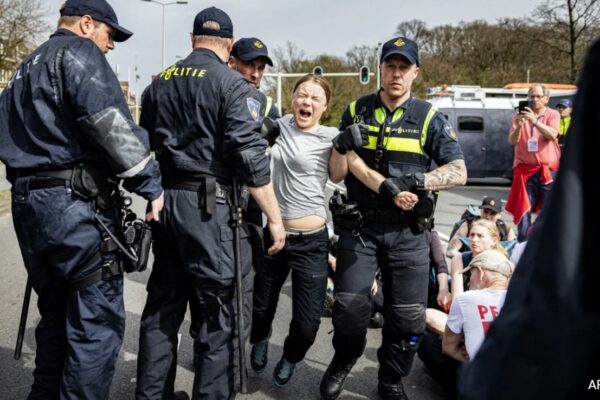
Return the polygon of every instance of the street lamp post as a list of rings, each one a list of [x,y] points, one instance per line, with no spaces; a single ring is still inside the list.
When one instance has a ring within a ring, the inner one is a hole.
[[[169,5],[179,4],[181,5],[188,4],[188,1],[184,0],[180,0],[168,2],[164,2],[157,0],[141,0],[147,2],[152,2],[158,4],[162,6],[162,70],[166,69],[166,37],[165,39],[166,31],[165,11],[165,7]]]

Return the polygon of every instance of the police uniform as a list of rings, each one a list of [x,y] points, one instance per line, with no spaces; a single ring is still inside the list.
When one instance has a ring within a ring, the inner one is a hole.
[[[7,166],[8,177],[12,184],[12,211],[14,224],[29,279],[38,296],[38,306],[41,318],[36,330],[36,361],[30,398],[107,399],[117,357],[123,339],[125,324],[122,266],[119,253],[101,246],[104,234],[94,217],[112,229],[115,224],[115,209],[100,201],[92,191],[99,188],[101,196],[116,189],[117,178],[125,178],[123,186],[149,200],[157,199],[162,192],[158,164],[150,157],[147,133],[133,122],[118,81],[104,55],[95,43],[64,29],[58,29],[48,40],[25,58],[0,96],[0,158]],[[87,15],[116,29],[115,40],[123,41],[132,34],[119,26],[114,11],[105,1],[69,0],[61,11],[62,15]]]
[[[206,48],[198,47],[187,57],[161,73],[151,85],[144,96],[141,123],[151,133],[153,146],[160,164],[165,188],[165,207],[159,223],[153,226],[155,263],[148,285],[148,299],[142,315],[136,398],[141,399],[167,398],[173,391],[170,376],[176,367],[177,335],[188,301],[193,318],[190,332],[199,345],[193,392],[193,399],[227,399],[233,396],[234,376],[233,369],[236,329],[236,305],[234,299],[234,280],[235,274],[232,221],[230,211],[232,180],[236,176],[249,186],[258,187],[270,183],[269,164],[265,153],[267,143],[259,134],[264,110],[259,93],[236,72],[227,67],[217,54]],[[218,22],[221,30],[213,33],[222,37],[232,37],[232,22],[223,11],[212,7],[199,13],[194,21],[194,35],[210,34],[201,26],[207,19]],[[251,251],[246,224],[242,228],[241,262],[244,277],[251,269]]]
[[[371,289],[378,266],[382,272],[385,323],[382,330],[382,344],[377,353],[380,366],[379,381],[397,382],[409,373],[418,342],[425,329],[425,309],[427,298],[429,263],[429,231],[423,224],[423,216],[414,211],[402,211],[391,201],[372,191],[350,173],[345,180],[349,200],[357,202],[364,218],[363,225],[352,230],[342,229],[339,236],[335,279],[336,301],[333,308],[334,342],[335,355],[322,381],[321,392],[324,398],[333,399],[339,395],[331,384],[330,378],[337,379],[339,392],[343,380],[365,348],[366,332],[371,316]],[[463,157],[455,135],[445,117],[427,102],[411,97],[395,110],[390,110],[381,102],[380,92],[364,96],[349,105],[342,116],[340,127],[341,132],[353,123],[365,124],[369,130],[368,143],[355,151],[369,167],[387,177],[401,177],[407,174],[421,174],[427,171],[434,161],[438,166]],[[343,379],[334,378],[337,373]]]

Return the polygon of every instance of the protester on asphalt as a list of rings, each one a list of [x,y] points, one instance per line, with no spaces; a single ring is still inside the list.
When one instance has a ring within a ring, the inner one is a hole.
[[[500,311],[504,301],[510,277],[515,269],[504,253],[491,249],[482,252],[474,257],[461,274],[468,276],[470,291],[456,295],[452,304],[443,336],[442,349],[444,353],[461,362],[467,361],[474,358],[482,343],[489,327]]]
[[[538,212],[541,208],[551,189],[559,167],[560,153],[560,148],[558,144],[559,124],[560,117],[558,112],[548,107],[549,91],[547,87],[542,84],[534,84],[529,88],[528,96],[531,102],[531,108],[526,106],[525,111],[519,112],[513,117],[512,126],[509,132],[508,139],[511,144],[515,145],[513,169],[513,179],[506,206],[506,211],[513,216],[514,223],[518,225],[518,233],[517,238],[519,242],[524,241],[532,221],[532,212]]]
[[[164,203],[158,164],[150,157],[148,133],[134,123],[117,79],[104,55],[118,42],[126,41],[133,33],[120,26],[113,8],[105,0],[68,0],[61,6],[57,29],[49,39],[24,59],[0,96],[0,160],[7,165],[8,178],[12,185],[12,215],[28,278],[38,296],[38,307],[41,318],[36,329],[36,353],[32,387],[28,398],[77,399],[108,399],[116,361],[125,331],[125,310],[123,302],[123,278],[124,258],[100,224],[113,234],[118,231],[119,184],[149,201],[147,219],[157,220]]]
[[[280,387],[286,386],[292,377],[296,364],[301,361],[316,338],[327,287],[329,237],[326,225],[325,188],[328,177],[334,182],[341,180],[346,167],[346,160],[332,149],[332,140],[340,133],[337,129],[320,125],[320,120],[331,100],[331,87],[325,79],[319,76],[308,74],[298,80],[294,87],[291,107],[293,112],[276,121],[280,134],[271,150],[272,177],[287,236],[286,243],[282,251],[274,255],[266,255],[264,265],[257,273],[255,284],[252,335],[251,367],[260,374],[266,367],[268,358],[268,349],[272,326],[281,289],[288,275],[292,271],[292,319],[288,336],[285,340],[282,355],[273,372],[273,383]],[[266,246],[272,242],[266,237]]]
[[[511,241],[516,239],[516,236],[512,228],[508,226],[501,218],[502,208],[501,202],[497,198],[490,196],[486,196],[479,207],[480,211],[480,217],[473,220],[476,220],[480,218],[492,221],[497,225],[500,235],[500,241]],[[465,246],[465,240],[468,240],[470,228],[473,221],[467,221],[465,220],[459,227],[450,239],[448,243],[446,254],[447,258],[452,258],[461,253]]]
[[[356,202],[364,217],[364,224],[340,229],[335,279],[336,297],[333,312],[335,354],[321,381],[320,391],[323,399],[335,399],[341,394],[345,378],[364,350],[366,332],[371,316],[371,290],[378,266],[382,272],[385,317],[382,345],[378,351],[379,369],[378,392],[383,399],[406,399],[401,379],[408,375],[419,340],[424,331],[429,269],[429,229],[434,207],[433,197],[426,192],[464,185],[467,175],[462,153],[454,131],[442,114],[432,109],[430,104],[412,97],[411,88],[419,73],[418,45],[410,39],[399,37],[388,41],[382,46],[381,65],[381,90],[351,103],[343,114],[340,126],[341,133],[334,141],[334,148],[341,153],[349,152],[347,158],[349,173],[345,179],[349,201]],[[369,171],[378,172],[382,177],[376,185],[366,180],[364,174],[354,174],[354,163],[364,163]],[[429,172],[433,160],[438,167]],[[357,123],[356,129],[346,129]]]
[[[482,252],[491,249],[496,250],[504,254],[508,257],[508,253],[502,246],[500,242],[500,233],[495,223],[481,219],[473,223],[469,237],[471,251],[459,254],[452,259],[451,264],[451,292],[453,300],[459,293],[465,292],[464,281],[461,274],[464,268],[464,265],[468,265],[472,258]]]
[[[153,82],[144,97],[141,123],[150,132],[157,158],[161,164],[165,193],[165,209],[158,224],[153,225],[155,262],[148,284],[148,299],[142,315],[136,398],[143,399],[170,398],[175,394],[167,376],[176,368],[177,335],[189,301],[193,324],[189,332],[199,342],[192,399],[229,399],[234,397],[234,364],[237,330],[235,288],[234,230],[231,210],[234,178],[246,185],[266,216],[268,231],[273,241],[267,252],[272,255],[281,250],[285,242],[285,234],[270,178],[270,170],[266,152],[267,142],[259,136],[265,106],[261,104],[261,95],[238,74],[225,65],[233,44],[233,25],[228,15],[217,7],[201,10],[195,17],[192,38],[193,53],[160,74]],[[240,251],[243,277],[248,276],[251,268],[250,245],[247,235],[242,234]],[[242,223],[241,232],[247,232],[247,227]]]

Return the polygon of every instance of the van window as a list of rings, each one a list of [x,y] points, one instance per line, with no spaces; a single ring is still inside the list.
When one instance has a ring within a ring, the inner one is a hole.
[[[483,118],[479,116],[458,116],[458,130],[462,132],[483,132],[484,128]]]

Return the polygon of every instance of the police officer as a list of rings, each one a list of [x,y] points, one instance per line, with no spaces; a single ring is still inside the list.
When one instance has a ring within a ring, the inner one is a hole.
[[[272,67],[273,63],[269,56],[267,46],[259,38],[241,38],[234,43],[228,62],[228,66],[237,71],[254,87],[258,89],[260,85],[267,64]],[[280,113],[276,105],[273,104],[273,100],[270,96],[264,95],[265,101],[265,113],[264,115],[274,120],[281,117]]]
[[[283,247],[285,236],[281,219],[270,179],[265,140],[260,138],[260,129],[264,110],[259,93],[238,74],[225,65],[233,44],[233,25],[228,14],[212,6],[200,12],[195,17],[192,36],[193,50],[189,56],[161,73],[150,86],[143,100],[141,124],[149,130],[163,174],[166,191],[165,209],[158,224],[153,227],[155,264],[148,284],[148,299],[142,315],[136,398],[141,399],[167,398],[172,395],[172,387],[167,387],[168,374],[173,372],[176,363],[177,333],[189,300],[193,323],[190,332],[200,343],[192,399],[229,399],[234,395],[233,354],[237,312],[234,297],[233,223],[230,211],[233,179],[237,177],[248,189],[265,214],[275,244],[267,250],[273,254]],[[247,227],[243,225],[241,256],[243,275],[249,274],[251,263]]]
[[[158,164],[150,157],[147,133],[133,122],[118,80],[103,54],[114,48],[114,42],[127,40],[133,34],[120,26],[112,7],[105,0],[68,0],[61,8],[57,31],[22,62],[0,97],[0,159],[7,164],[9,179],[12,183],[13,221],[30,281],[38,296],[38,306],[41,319],[36,329],[36,354],[33,386],[28,398],[107,399],[117,357],[124,335],[125,319],[121,257],[111,240],[103,240],[103,232],[96,218],[113,231],[116,221],[113,200],[119,178],[124,178],[123,187],[151,201],[146,219],[157,219],[163,200]]]
[[[341,133],[334,141],[334,146],[341,154],[353,149],[348,155],[349,173],[345,180],[349,199],[357,202],[365,222],[352,230],[342,229],[339,237],[335,280],[336,296],[333,312],[335,354],[321,381],[320,391],[324,399],[336,399],[341,392],[345,378],[363,351],[366,343],[366,332],[371,315],[370,292],[378,265],[382,271],[385,323],[382,330],[382,344],[378,351],[379,369],[378,393],[384,399],[406,399],[401,380],[408,375],[419,339],[424,332],[429,268],[429,239],[428,222],[433,212],[433,201],[427,191],[451,188],[466,183],[466,170],[462,153],[454,132],[444,116],[427,103],[412,96],[411,87],[419,72],[418,47],[411,39],[399,37],[386,42],[382,49],[380,64],[382,86],[379,92],[362,97],[348,106],[343,114],[340,126]],[[358,173],[352,165],[360,158],[371,173]],[[427,173],[433,160],[439,167]],[[354,123],[360,129],[351,129]]]

